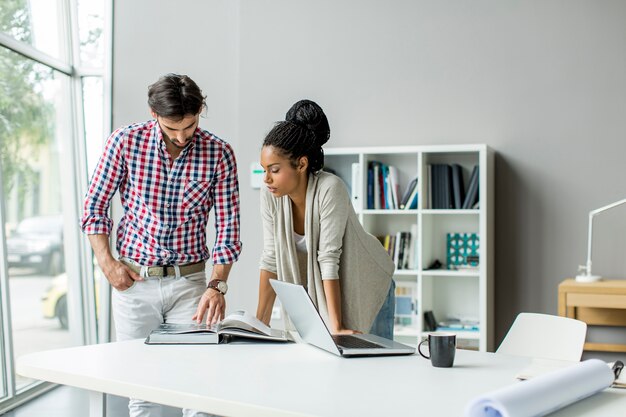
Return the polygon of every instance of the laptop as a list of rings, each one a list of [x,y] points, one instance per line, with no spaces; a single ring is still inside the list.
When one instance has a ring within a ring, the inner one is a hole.
[[[415,348],[384,338],[370,334],[342,335],[331,335],[304,287],[299,285],[271,279],[270,283],[302,339],[306,342],[336,355],[345,357],[362,356],[406,355],[415,354]]]

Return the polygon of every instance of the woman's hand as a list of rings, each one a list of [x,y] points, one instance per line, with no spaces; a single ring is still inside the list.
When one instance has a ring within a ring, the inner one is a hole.
[[[334,335],[346,335],[357,334],[361,334],[363,333],[357,330],[356,330],[341,328],[339,329],[333,330],[330,332]]]

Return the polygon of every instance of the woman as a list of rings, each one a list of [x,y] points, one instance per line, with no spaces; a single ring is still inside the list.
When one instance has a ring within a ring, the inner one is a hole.
[[[269,324],[275,296],[268,279],[277,279],[304,285],[332,334],[371,333],[391,339],[393,335],[393,325],[395,304],[393,276],[395,265],[378,240],[366,232],[358,221],[345,186],[340,178],[322,171],[324,159],[322,147],[330,138],[330,128],[325,114],[317,104],[309,100],[303,100],[294,104],[286,116],[286,121],[277,123],[264,140],[261,155],[261,164],[265,170],[264,181],[266,186],[261,192],[261,207],[264,230],[264,247],[261,263],[259,298],[257,318]]]

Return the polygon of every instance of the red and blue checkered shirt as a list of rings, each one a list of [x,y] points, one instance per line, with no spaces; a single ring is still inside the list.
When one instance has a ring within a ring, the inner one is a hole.
[[[94,172],[85,200],[81,228],[87,234],[103,234],[110,235],[113,223],[108,214],[111,199],[119,188],[124,214],[118,226],[116,247],[120,256],[133,260],[142,265],[182,265],[207,260],[211,256],[206,244],[206,231],[210,209],[215,206],[216,239],[212,253],[213,264],[231,264],[237,260],[241,251],[239,224],[239,193],[236,160],[231,146],[207,131],[197,128],[191,142],[173,162],[164,142],[160,128],[155,119],[116,130],[107,140],[104,151]]]

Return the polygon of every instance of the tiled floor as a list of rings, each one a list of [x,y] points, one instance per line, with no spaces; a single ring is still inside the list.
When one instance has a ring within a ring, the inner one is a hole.
[[[89,409],[88,395],[87,391],[75,388],[64,386],[59,387],[3,415],[3,417],[88,417]],[[128,399],[109,395],[107,398],[107,417],[128,417],[128,412],[127,405]],[[180,409],[165,407],[163,417],[180,417],[181,413]]]

